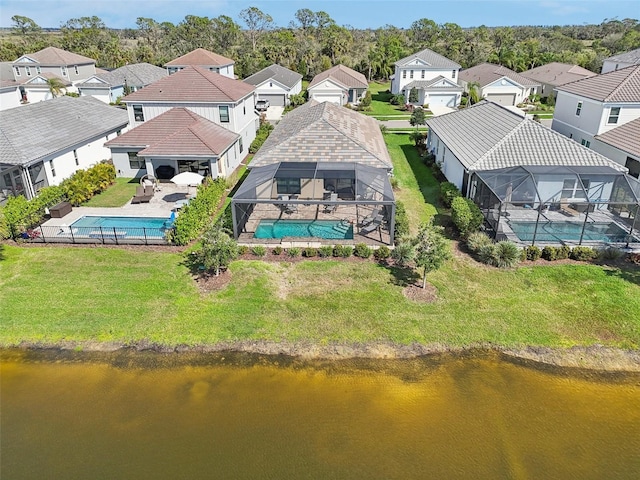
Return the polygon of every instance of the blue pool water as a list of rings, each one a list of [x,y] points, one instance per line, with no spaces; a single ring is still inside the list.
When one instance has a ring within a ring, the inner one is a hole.
[[[579,242],[582,232],[583,224],[573,222],[552,222],[544,223],[542,222],[538,225],[538,229],[535,237],[536,242]],[[587,223],[584,233],[583,242],[600,242],[607,243],[622,242],[626,241],[626,236],[628,232],[614,223]],[[509,222],[513,231],[520,240],[526,242],[532,241],[535,229],[535,222]]]
[[[78,235],[97,235],[101,233],[111,234],[115,231],[118,236],[155,236],[162,237],[167,229],[171,227],[173,222],[170,218],[146,217],[128,217],[106,216],[83,216],[74,222],[71,227],[78,230]]]
[[[338,240],[353,239],[353,227],[350,223],[342,221],[324,220],[261,220],[254,234],[254,238],[269,239],[280,239],[284,237],[313,237]]]

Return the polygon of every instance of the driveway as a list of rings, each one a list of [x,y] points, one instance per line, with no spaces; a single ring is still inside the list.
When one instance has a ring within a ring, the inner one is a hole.
[[[272,123],[276,122],[276,123],[280,121],[283,115],[284,109],[284,107],[280,106],[271,106],[267,109],[266,114],[266,120]]]
[[[452,112],[457,111],[457,109],[445,106],[439,105],[435,105],[431,106],[430,104],[429,109],[433,114],[433,116],[437,116]]]

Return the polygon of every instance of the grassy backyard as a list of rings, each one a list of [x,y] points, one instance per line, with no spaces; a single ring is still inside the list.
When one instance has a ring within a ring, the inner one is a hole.
[[[123,178],[118,177],[115,181],[115,184],[99,194],[93,197],[82,205],[88,207],[120,207],[124,205],[135,195],[136,187],[140,185],[139,179]]]
[[[363,112],[364,114],[377,117],[382,116],[387,116],[394,117],[401,116],[410,117],[410,113],[401,109],[402,106],[392,105],[388,102],[392,95],[386,91],[390,89],[390,82],[383,83],[375,82],[371,82],[369,85],[369,90],[372,96],[371,111]]]

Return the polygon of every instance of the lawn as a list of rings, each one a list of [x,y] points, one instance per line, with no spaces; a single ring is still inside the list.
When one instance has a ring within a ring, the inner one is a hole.
[[[383,83],[375,82],[371,82],[369,85],[369,90],[372,96],[371,111],[361,112],[367,115],[374,116],[406,116],[407,118],[411,115],[403,110],[401,106],[392,105],[388,102],[392,95],[386,91],[390,89],[390,82]]]
[[[116,178],[115,183],[106,190],[95,196],[81,206],[92,207],[121,207],[124,205],[135,195],[136,187],[140,185],[139,179],[123,178]]]

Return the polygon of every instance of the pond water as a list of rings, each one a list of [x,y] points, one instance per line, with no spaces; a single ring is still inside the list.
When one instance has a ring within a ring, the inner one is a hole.
[[[64,478],[116,479],[206,478],[255,479],[306,478],[310,479],[507,478],[526,479],[549,478],[636,478],[640,469],[640,379],[636,376],[587,377],[569,376],[557,371],[543,371],[489,356],[461,358],[441,357],[399,361],[302,362],[286,358],[239,355],[169,355],[119,352],[108,354],[7,351],[1,352],[1,445],[3,479]]]

